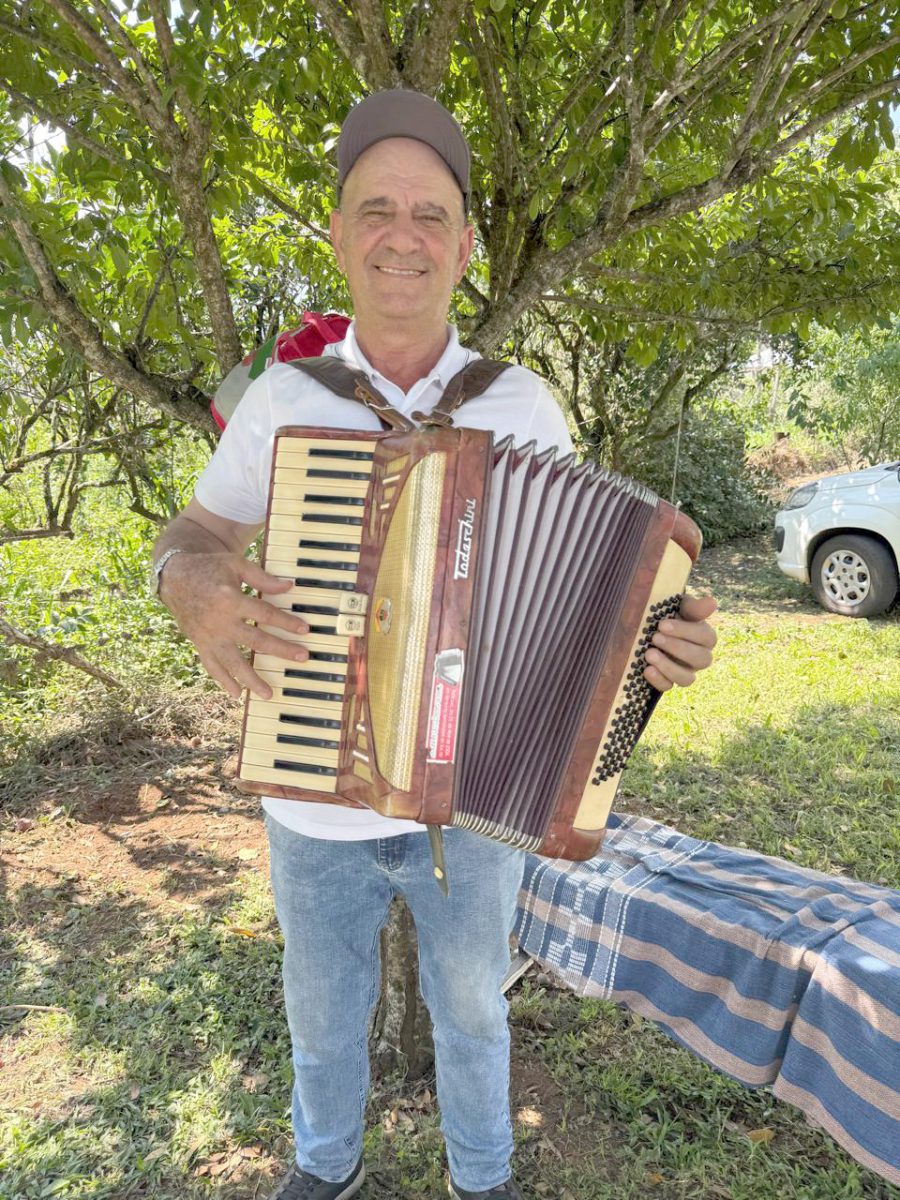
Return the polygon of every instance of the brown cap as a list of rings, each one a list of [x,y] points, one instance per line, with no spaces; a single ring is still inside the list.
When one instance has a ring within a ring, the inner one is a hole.
[[[458,182],[467,209],[469,195],[470,151],[461,127],[447,109],[428,95],[408,89],[393,89],[372,94],[357,104],[348,114],[343,124],[338,144],[338,195],[348,175],[360,155],[372,145],[387,138],[406,137],[426,143],[440,156]]]

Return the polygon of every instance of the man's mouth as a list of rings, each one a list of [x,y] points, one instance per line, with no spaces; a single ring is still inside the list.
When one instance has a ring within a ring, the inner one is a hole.
[[[409,268],[404,268],[376,265],[376,269],[383,273],[395,276],[415,278],[425,274],[424,270]]]

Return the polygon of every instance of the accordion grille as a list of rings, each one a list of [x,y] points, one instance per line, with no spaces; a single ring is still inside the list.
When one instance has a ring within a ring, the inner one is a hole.
[[[393,787],[407,791],[411,788],[420,712],[420,701],[432,600],[435,589],[435,570],[447,455],[433,452],[417,463],[412,469],[398,501],[384,544],[370,611],[367,667],[372,739],[378,769]]]

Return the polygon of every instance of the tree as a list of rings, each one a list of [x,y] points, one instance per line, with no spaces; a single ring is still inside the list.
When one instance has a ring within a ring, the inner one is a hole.
[[[401,83],[441,94],[466,125],[478,163],[472,198],[481,251],[462,304],[472,342],[486,351],[497,347],[542,297],[568,287],[586,267],[636,271],[676,259],[684,275],[702,274],[706,256],[702,214],[723,197],[751,196],[786,213],[797,194],[824,214],[847,208],[833,169],[865,167],[893,137],[888,105],[900,82],[894,68],[900,32],[894,7],[801,0],[789,5],[639,0],[581,6],[573,0],[480,0],[383,6],[364,0],[322,0],[314,7],[187,4],[173,17],[165,0],[112,7],[110,0],[17,0],[0,23],[0,87],[9,102],[6,143],[18,136],[18,120],[42,121],[65,134],[66,149],[54,153],[50,171],[6,164],[0,176],[6,270],[2,300],[20,338],[47,317],[96,372],[162,411],[202,426],[205,419],[193,378],[227,371],[241,353],[233,300],[243,266],[264,251],[262,231],[286,217],[295,268],[313,287],[334,288],[334,270],[322,260],[321,236],[333,170],[329,157],[340,118],[359,91]],[[188,381],[143,343],[153,322],[169,356],[190,353]],[[826,159],[817,135],[845,122]],[[125,276],[135,285],[124,299],[110,285]]]
[[[881,326],[842,334],[815,325],[789,383],[786,417],[840,449],[849,466],[859,460],[871,464],[900,456],[900,322],[895,319],[882,321]]]
[[[0,20],[0,160],[0,337],[30,344],[42,331],[123,403],[137,403],[139,425],[158,418],[210,430],[204,391],[233,364],[258,328],[250,316],[287,261],[313,301],[343,296],[322,234],[335,176],[331,156],[340,120],[352,101],[368,90],[404,83],[438,95],[461,117],[477,158],[472,202],[479,252],[459,300],[459,316],[472,344],[486,352],[521,341],[536,313],[574,312],[601,357],[611,329],[632,362],[650,365],[668,328],[676,351],[690,344],[686,329],[733,331],[734,304],[720,293],[719,270],[743,271],[741,245],[754,237],[753,211],[780,235],[779,252],[790,259],[798,207],[822,228],[871,208],[876,194],[865,171],[893,141],[889,105],[900,84],[895,68],[900,32],[895,7],[883,0],[851,6],[844,0],[597,0],[312,0],[265,7],[242,0],[223,5],[204,0],[56,0],[11,0]],[[800,265],[791,271],[765,266],[774,319],[790,322]],[[44,161],[28,162],[21,147],[36,127],[49,127],[65,139]],[[864,300],[847,293],[846,312]]]

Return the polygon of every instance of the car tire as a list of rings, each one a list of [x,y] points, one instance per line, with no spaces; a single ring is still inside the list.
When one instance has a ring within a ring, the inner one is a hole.
[[[813,558],[811,570],[811,583],[818,602],[829,611],[851,617],[871,617],[885,612],[892,604],[898,592],[898,578],[897,567],[889,550],[877,539],[863,535],[847,534],[830,538],[820,545]]]

